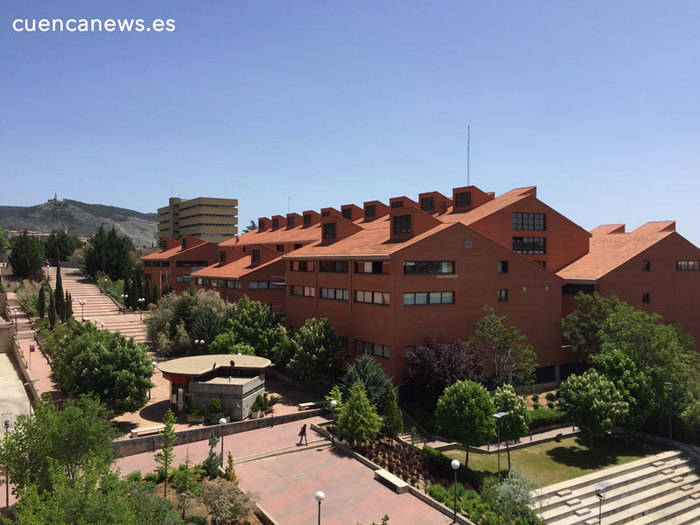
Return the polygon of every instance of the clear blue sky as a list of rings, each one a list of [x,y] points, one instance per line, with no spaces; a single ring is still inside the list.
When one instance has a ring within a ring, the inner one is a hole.
[[[466,124],[472,128],[471,182],[485,190],[500,193],[519,186],[538,185],[539,198],[588,229],[602,223],[625,222],[631,229],[648,220],[677,219],[680,233],[699,245],[698,195],[700,187],[700,1],[598,1],[430,2],[424,1],[312,2],[50,1],[4,0],[0,6],[0,171],[0,205],[33,205],[54,196],[155,212],[173,194],[180,197],[215,196],[239,198],[240,225],[260,216],[287,212],[288,196],[294,211],[435,191],[446,193],[465,183]],[[176,31],[168,33],[16,33],[11,28],[12,19],[37,17],[158,17],[175,19]]]

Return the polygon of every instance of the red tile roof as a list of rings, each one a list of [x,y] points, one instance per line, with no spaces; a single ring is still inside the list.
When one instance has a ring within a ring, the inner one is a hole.
[[[465,212],[452,212],[452,207],[448,213],[438,216],[438,218],[444,222],[460,222],[466,225],[471,225],[517,202],[535,194],[536,190],[534,185],[529,187],[519,188],[513,189],[477,207]]]
[[[225,247],[261,244],[307,243],[320,240],[321,236],[321,228],[319,223],[314,225],[306,227],[298,226],[291,228],[284,227],[273,230],[268,229],[261,232],[254,230],[219,243],[219,246]]]
[[[281,256],[261,264],[251,265],[251,256],[247,255],[232,262],[224,264],[217,263],[191,273],[192,277],[200,277],[220,279],[238,279],[255,272],[281,260]]]
[[[193,246],[191,245],[187,248],[183,250],[182,244],[170,249],[164,250],[147,255],[140,258],[146,260],[166,260],[176,255],[183,253],[188,252],[196,248],[201,247],[209,243],[202,241]]]
[[[595,280],[599,279],[670,235],[675,232],[675,221],[661,221],[659,222],[648,222],[630,233],[625,233],[624,226],[619,224],[598,226],[591,233],[589,253],[583,256],[559,271],[557,275],[565,279],[574,280]]]

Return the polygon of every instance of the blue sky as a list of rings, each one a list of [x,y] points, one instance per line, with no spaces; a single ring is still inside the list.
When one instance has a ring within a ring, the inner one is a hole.
[[[446,193],[466,182],[466,125],[472,129],[471,183],[499,194],[515,186],[538,185],[538,197],[588,229],[603,223],[624,222],[631,229],[648,220],[677,219],[679,232],[700,245],[700,222],[697,211],[700,168],[700,2],[589,1],[439,2],[414,1],[330,2],[30,1],[4,0],[0,6],[0,205],[33,205],[54,196],[155,212],[173,194],[180,197],[215,196],[239,198],[240,225],[260,216],[286,212],[290,196],[292,211],[313,209],[436,190]],[[13,19],[46,17],[173,18],[177,29],[169,33],[15,33],[11,27]]]

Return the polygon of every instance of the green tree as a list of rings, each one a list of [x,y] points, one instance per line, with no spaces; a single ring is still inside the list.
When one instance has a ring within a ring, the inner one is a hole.
[[[237,482],[237,477],[235,472],[234,463],[234,459],[231,452],[228,452],[227,457],[227,462],[225,470],[224,478],[229,481]]]
[[[529,508],[533,501],[532,493],[537,486],[514,469],[509,471],[508,475],[502,482],[494,484],[482,492],[482,501],[498,512],[504,523],[514,524],[541,523]]]
[[[178,501],[180,505],[182,513],[182,519],[185,520],[187,508],[189,503],[200,495],[202,491],[202,487],[199,481],[197,474],[192,470],[188,453],[185,463],[180,465],[175,471],[173,475],[172,484],[178,495]]]
[[[290,369],[298,376],[303,379],[332,379],[338,376],[339,361],[338,352],[339,342],[330,324],[327,319],[317,319],[313,318],[306,320],[305,324],[295,333],[292,339],[294,354],[289,363]]]
[[[168,479],[174,459],[174,447],[177,436],[174,429],[175,417],[172,411],[168,409],[163,419],[164,429],[160,432],[161,442],[161,449],[155,455],[155,460],[164,476],[164,497],[167,497],[167,491]]]
[[[74,251],[82,245],[82,243],[76,236],[69,235],[65,230],[54,230],[51,233],[46,242],[46,257],[58,261],[65,261],[72,255]]]
[[[50,329],[53,330],[54,328],[57,316],[56,311],[55,301],[53,292],[49,288],[49,301],[48,316]]]
[[[40,402],[35,405],[34,413],[31,417],[19,416],[15,427],[12,431],[5,433],[0,444],[0,462],[7,467],[11,482],[21,489],[30,485],[36,486],[38,491],[51,490],[51,467],[62,470],[69,479],[74,479],[88,464],[109,466],[113,457],[111,441],[114,436],[112,426],[102,405],[94,398],[84,397],[79,399],[66,401],[61,411],[51,402]]]
[[[235,336],[230,330],[217,335],[209,346],[209,352],[217,354],[234,354],[255,355],[255,348],[248,344],[242,343],[237,341]]]
[[[254,222],[256,221],[251,220],[249,224],[242,230],[242,233],[246,233],[257,230],[257,224]]]
[[[71,294],[67,291],[66,292],[66,296],[64,304],[64,312],[65,320],[70,320],[73,316],[73,311],[72,298]]]
[[[516,394],[514,387],[511,385],[504,385],[497,388],[494,394],[494,405],[497,412],[507,412],[497,423],[500,427],[500,438],[506,440],[506,444],[508,460],[508,470],[511,471],[511,459],[509,446],[511,441],[516,441],[521,437],[528,433],[529,425],[529,420],[527,406],[526,402],[524,398]]]
[[[133,249],[133,245],[128,237],[119,235],[113,226],[109,232],[105,231],[102,225],[98,230],[93,236],[88,243],[85,255],[86,272],[94,278],[98,271],[103,271],[114,281],[125,278],[131,270],[133,266],[130,261],[129,252]]]
[[[4,228],[0,227],[0,260],[3,260],[5,255],[6,250],[10,247],[10,241],[6,231]]]
[[[222,466],[223,458],[215,450],[219,441],[219,440],[215,433],[211,430],[208,443],[209,447],[209,451],[207,457],[203,462],[204,469],[205,469],[210,480],[217,477],[219,472],[219,467]]]
[[[56,268],[56,286],[54,292],[55,304],[57,316],[63,321],[65,321],[64,305],[65,301],[64,292],[62,285],[62,278],[61,273],[60,262]]]
[[[566,381],[562,383],[559,394],[559,406],[568,416],[589,438],[590,446],[593,447],[593,437],[599,435],[625,420],[628,415],[629,408],[622,396],[617,390],[613,382],[592,368],[580,376],[573,374]]]
[[[337,430],[340,436],[348,440],[354,445],[365,442],[374,438],[378,434],[382,427],[383,420],[377,413],[376,409],[369,401],[362,383],[358,381],[351,388],[347,399],[340,409],[336,424]]]
[[[504,325],[505,317],[496,316],[492,307],[484,307],[487,315],[477,322],[475,335],[470,338],[469,345],[477,351],[489,370],[493,373],[493,380],[497,386],[505,383],[516,384],[526,384],[530,382],[534,375],[536,355],[531,345],[527,344],[527,338],[514,326],[508,327]]]
[[[396,395],[394,390],[392,387],[387,395],[384,404],[382,413],[383,417],[383,425],[382,432],[386,435],[396,439],[403,430],[403,417],[397,402]]]
[[[37,307],[40,318],[43,319],[46,314],[46,293],[45,286],[42,284],[40,288],[39,293]]]
[[[569,342],[572,350],[580,355],[588,357],[600,351],[602,343],[600,331],[604,322],[622,303],[616,298],[604,298],[597,293],[589,294],[578,292],[575,297],[576,310],[562,320],[562,334],[565,340]]]
[[[44,258],[44,247],[41,241],[28,235],[26,230],[19,236],[14,238],[11,243],[11,251],[9,259],[13,272],[18,278],[23,279],[33,276],[41,271]]]
[[[55,376],[64,391],[72,395],[93,394],[103,401],[116,414],[138,410],[146,404],[148,391],[152,387],[151,378],[153,372],[152,361],[144,345],[134,342],[133,338],[127,340],[120,334],[98,329],[89,324],[74,325],[72,337],[65,338],[59,342],[58,351],[54,352],[53,365]]]
[[[385,376],[383,369],[369,354],[363,353],[349,366],[347,372],[341,379],[340,383],[346,396],[351,388],[358,381],[363,384],[368,398],[378,411],[383,411],[386,402],[392,389],[392,384],[390,379]]]
[[[335,409],[333,409],[333,413],[336,418],[343,403],[343,393],[339,386],[336,383],[331,389],[325,397],[329,407],[331,406],[331,402],[335,400],[336,404]]]
[[[494,406],[490,396],[485,388],[479,384],[469,381],[459,381],[446,389],[438,400],[435,415],[437,423],[442,433],[455,439],[466,447],[466,459],[465,466],[468,466],[470,446],[475,445],[480,445],[495,435]]]

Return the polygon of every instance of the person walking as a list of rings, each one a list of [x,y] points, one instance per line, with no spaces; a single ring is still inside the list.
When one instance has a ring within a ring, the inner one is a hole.
[[[307,434],[307,425],[305,424],[304,423],[298,435],[300,439],[299,440],[298,446],[301,446],[303,441],[307,445],[308,445]]]

